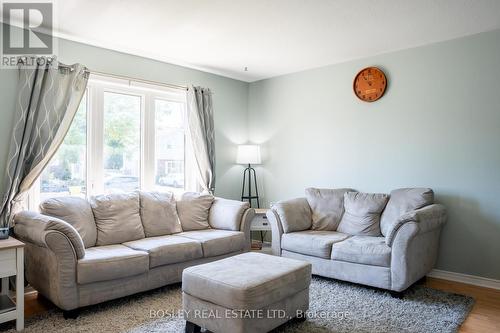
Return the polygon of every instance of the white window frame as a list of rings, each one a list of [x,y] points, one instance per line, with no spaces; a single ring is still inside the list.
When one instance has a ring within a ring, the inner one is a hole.
[[[87,88],[86,96],[87,100],[87,127],[86,178],[86,197],[104,193],[104,163],[103,159],[104,147],[104,92],[136,96],[141,98],[140,109],[141,115],[140,134],[141,138],[140,151],[140,159],[139,186],[141,190],[155,190],[155,176],[156,172],[155,157],[156,140],[155,123],[155,99],[181,103],[184,105],[184,163],[185,191],[199,189],[194,174],[195,163],[192,148],[188,139],[187,108],[187,95],[186,91],[124,79],[91,74]],[[40,199],[40,183],[38,179],[29,192],[28,199],[28,205],[30,210],[37,210]]]

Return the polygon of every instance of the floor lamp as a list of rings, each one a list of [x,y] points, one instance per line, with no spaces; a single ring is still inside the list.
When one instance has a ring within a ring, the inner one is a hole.
[[[252,207],[252,200],[256,200],[257,204],[257,208],[260,208],[258,189],[255,169],[250,165],[255,164],[261,164],[260,146],[256,145],[238,145],[237,156],[236,163],[241,164],[247,165],[244,171],[243,177],[241,201],[249,200],[248,201]],[[252,183],[255,191],[255,195],[252,190]],[[245,192],[247,193],[245,196]]]

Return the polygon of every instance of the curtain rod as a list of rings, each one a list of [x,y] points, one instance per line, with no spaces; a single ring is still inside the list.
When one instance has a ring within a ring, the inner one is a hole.
[[[135,78],[127,76],[113,74],[96,71],[88,69],[84,71],[89,74],[92,74],[102,76],[110,77],[112,78],[125,80],[138,82],[148,84],[166,87],[168,88],[184,90],[188,90],[187,86],[171,84],[155,81]],[[73,67],[69,65],[65,65],[60,63],[59,67],[67,68],[71,68]]]
[[[109,77],[119,79],[123,79],[125,80],[138,82],[148,84],[166,87],[168,88],[184,90],[188,90],[187,86],[171,84],[156,81],[141,79],[131,77],[127,76],[111,74],[87,69],[86,71],[90,74],[94,74],[96,75]]]

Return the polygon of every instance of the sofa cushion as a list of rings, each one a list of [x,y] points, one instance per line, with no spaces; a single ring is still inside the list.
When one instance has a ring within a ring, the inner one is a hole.
[[[135,192],[127,194],[115,194],[101,195],[94,197],[90,200],[96,223],[97,229],[97,240],[96,244],[99,246],[105,245],[118,244],[128,241],[140,239],[145,237],[139,211],[139,194]]]
[[[292,199],[275,203],[272,208],[277,213],[282,224],[283,229],[284,233],[306,230],[311,228],[312,221],[311,210],[309,204],[305,198],[295,198],[297,199]]]
[[[144,231],[146,237],[150,237],[166,235],[182,232],[180,221],[177,212],[175,199],[173,193],[167,192],[169,193],[148,192],[140,191],[140,214]]]
[[[183,230],[186,231],[208,229],[209,227],[208,218],[210,209],[214,200],[213,196],[209,194],[205,194],[190,192],[183,193],[183,195],[181,200],[177,202],[177,211]]]
[[[285,234],[283,234],[281,247],[286,250],[298,253],[329,259],[331,255],[331,250],[334,243],[340,242],[350,237],[349,235],[333,231],[325,231],[305,230],[307,231],[302,231]]]
[[[187,238],[174,235],[168,235],[164,236],[152,237],[124,243],[122,244],[136,250],[144,251],[149,253],[150,268],[170,264],[189,261],[203,257],[202,247],[200,242]]]
[[[176,234],[176,236],[184,237],[201,242],[204,257],[210,257],[227,254],[233,252],[245,250],[245,236],[243,232],[212,229],[206,229],[208,230],[190,231]]]
[[[89,248],[85,250],[85,257],[79,260],[77,264],[77,280],[79,284],[83,284],[102,281],[117,279],[140,274],[147,272],[149,268],[149,260],[147,252],[134,250],[123,245],[108,245]]]
[[[77,231],[81,237],[86,248],[95,246],[97,237],[97,231],[93,213],[90,205],[87,200],[77,197],[59,197],[55,198],[51,198],[46,200],[40,204],[40,211],[42,214],[58,218],[72,225]]]
[[[391,248],[386,245],[384,237],[360,236],[353,236],[341,242],[332,245],[331,259],[335,260],[376,266],[390,267],[391,257]]]
[[[311,264],[303,261],[251,252],[235,256],[213,262],[187,268],[183,271],[182,284],[183,292],[200,299],[231,309],[259,309],[287,298],[308,288],[311,280]]]
[[[381,217],[381,231],[383,235],[387,235],[389,229],[402,215],[411,211],[416,210],[431,204],[434,202],[434,193],[432,189],[428,188],[403,188],[394,190],[390,193],[390,198],[384,211]]]
[[[340,232],[352,235],[378,236],[381,234],[380,229],[380,215],[387,203],[389,196],[384,194],[348,192],[344,194],[344,202],[345,212],[337,229]]]
[[[312,212],[312,225],[311,229],[316,230],[323,230],[334,231],[336,230],[344,212],[344,193],[349,192],[355,192],[351,189],[327,189],[309,188],[305,190],[306,198]]]

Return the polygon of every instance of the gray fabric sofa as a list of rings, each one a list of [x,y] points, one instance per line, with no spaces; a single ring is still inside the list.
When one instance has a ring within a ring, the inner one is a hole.
[[[254,211],[247,203],[219,198],[205,197],[175,201],[170,197],[155,193],[137,192],[130,194],[102,196],[90,201],[72,197],[51,199],[41,205],[41,213],[27,211],[16,214],[14,221],[14,234],[25,243],[25,269],[27,281],[37,290],[65,312],[65,316],[75,314],[75,309],[178,282],[182,280],[182,270],[187,267],[216,260],[249,251],[250,247],[250,224]]]
[[[446,210],[441,204],[435,204],[432,189],[412,188],[393,190],[390,195],[380,194],[358,194],[352,189],[306,189],[306,198],[301,198],[278,202],[268,211],[267,216],[272,228],[272,250],[274,255],[309,261],[312,265],[312,273],[318,275],[399,292],[403,291],[426,275],[433,267],[437,258],[440,232],[446,220]],[[376,210],[358,197],[364,195],[372,205],[375,199],[380,200]]]

